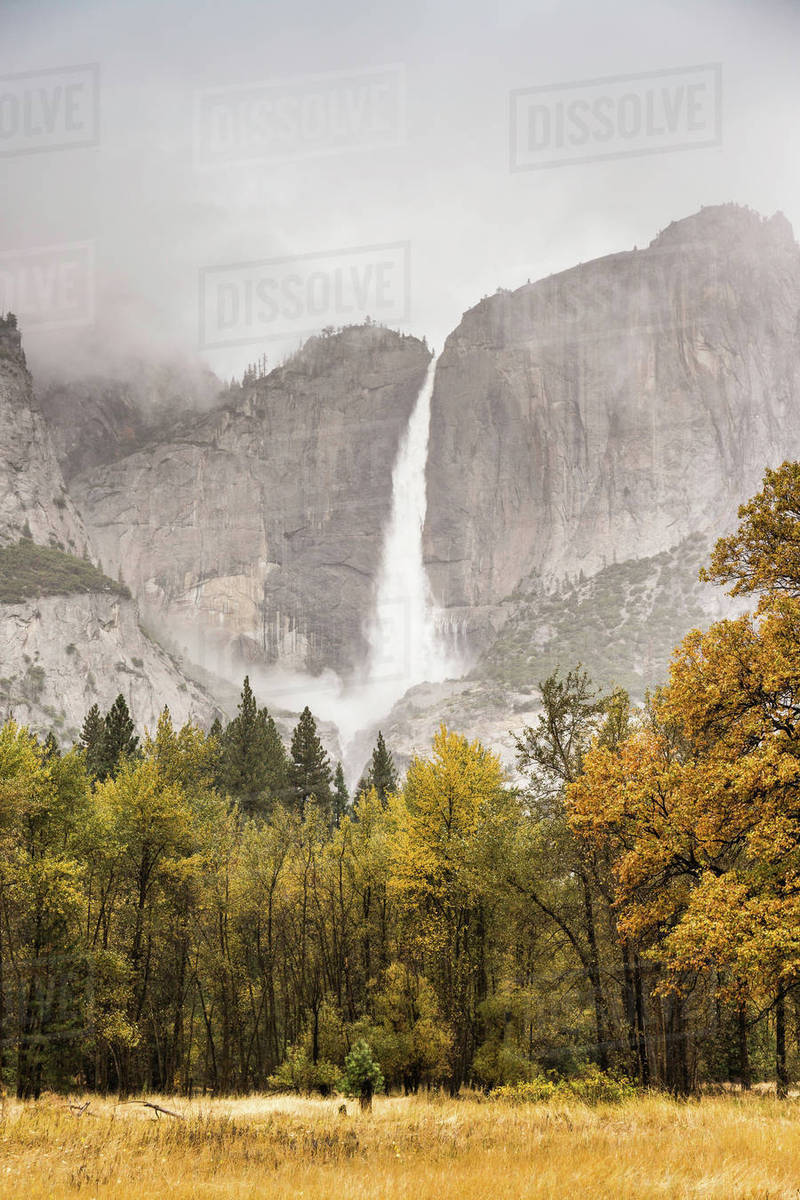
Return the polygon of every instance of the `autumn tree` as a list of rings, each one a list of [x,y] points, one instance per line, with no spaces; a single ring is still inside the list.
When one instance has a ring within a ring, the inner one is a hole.
[[[597,914],[599,865],[590,849],[573,838],[564,818],[564,790],[582,775],[585,756],[602,723],[609,702],[595,691],[587,673],[578,666],[562,677],[558,669],[539,686],[542,709],[535,726],[528,726],[515,738],[518,766],[529,780],[527,795],[533,844],[550,847],[547,852],[559,863],[565,877],[574,878],[578,886],[577,906],[553,906],[544,896],[537,880],[525,884],[517,877],[518,886],[525,887],[533,904],[556,923],[569,942],[586,973],[591,989],[594,1013],[597,1061],[603,1070],[609,1066],[608,1046],[611,1022],[603,985]]]
[[[757,616],[717,622],[706,633],[690,632],[676,653],[668,685],[652,705],[652,719],[623,744],[617,756],[598,746],[591,754],[584,777],[571,787],[572,825],[591,836],[612,837],[619,847],[616,874],[622,925],[635,933],[647,931],[677,997],[685,997],[687,981],[713,970],[718,992],[735,1002],[739,1015],[742,1077],[749,1076],[745,1044],[747,1003],[755,999],[775,1012],[777,1087],[784,1092],[788,1084],[785,1036],[787,995],[800,984],[800,944],[796,896],[800,882],[800,822],[794,801],[800,781],[800,655],[800,468],[786,463],[777,471],[767,471],[762,492],[740,510],[740,529],[717,544],[705,579],[731,583],[733,593],[758,596]]]
[[[452,1037],[448,1085],[456,1092],[469,1073],[470,1062],[481,1033],[479,1010],[488,993],[495,930],[502,898],[497,882],[517,827],[518,809],[514,795],[506,787],[498,758],[479,744],[448,731],[443,724],[434,738],[431,759],[415,758],[410,765],[402,791],[393,802],[394,832],[391,845],[391,888],[403,910],[403,936],[410,951],[412,967],[429,978],[436,992],[438,1005]]]

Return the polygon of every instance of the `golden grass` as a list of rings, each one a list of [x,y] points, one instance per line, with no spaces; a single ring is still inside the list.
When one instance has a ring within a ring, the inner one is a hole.
[[[767,1096],[717,1097],[681,1104],[654,1095],[614,1108],[507,1106],[470,1099],[447,1101],[419,1099],[377,1099],[372,1116],[362,1115],[351,1101],[346,1118],[338,1114],[339,1101],[260,1097],[194,1102],[166,1099],[159,1102],[184,1114],[184,1120],[156,1116],[144,1107],[89,1098],[89,1109],[78,1117],[56,1096],[28,1104],[6,1103],[0,1125],[0,1198],[107,1200],[190,1200],[277,1198],[281,1200],[517,1200],[629,1200],[701,1198],[705,1200],[796,1200],[800,1197],[800,1114],[794,1101],[782,1104]]]

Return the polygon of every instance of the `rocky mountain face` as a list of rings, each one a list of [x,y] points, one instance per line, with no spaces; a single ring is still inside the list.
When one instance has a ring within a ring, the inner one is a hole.
[[[489,745],[513,768],[512,733],[536,715],[537,685],[554,669],[583,664],[600,687],[625,686],[636,700],[665,678],[672,649],[687,631],[735,610],[731,599],[696,578],[715,538],[733,524],[739,504],[759,489],[764,469],[800,455],[800,250],[783,215],[766,220],[748,210],[728,205],[703,211],[666,229],[647,248],[603,258],[511,292],[500,292],[469,311],[446,342],[436,370],[427,476],[426,562],[446,628],[460,629],[470,669],[463,680],[413,688],[381,724],[402,763],[426,748],[440,720]]]
[[[737,505],[758,487],[764,468],[800,452],[800,251],[782,214],[769,219],[732,205],[706,209],[667,228],[645,249],[608,256],[510,292],[500,292],[469,310],[447,341],[437,367],[427,478],[429,501],[424,543],[434,592],[442,605],[467,608],[498,603],[526,579],[546,584],[593,573],[612,563],[656,555],[695,533],[717,534],[735,515]]]
[[[0,564],[3,601],[0,605],[0,717],[11,715],[42,733],[52,729],[67,742],[76,736],[87,709],[96,701],[106,709],[122,691],[139,725],[154,727],[161,706],[168,704],[177,723],[193,718],[208,724],[216,709],[209,697],[184,676],[178,663],[141,631],[136,604],[102,576],[78,590],[65,590],[63,566],[94,554],[88,533],[66,490],[47,423],[36,405],[15,321],[0,319],[0,548],[18,544],[46,546],[64,553],[51,555],[54,562],[37,566],[37,587],[32,595],[29,575],[16,579],[14,560],[4,555]]]
[[[88,542],[84,527],[66,490],[45,419],[35,406],[31,381],[21,344],[21,336],[14,319],[6,320],[0,316],[0,546],[18,541],[21,536],[31,536],[37,543],[60,545],[79,556],[86,554]]]
[[[362,661],[383,532],[390,511],[392,466],[431,355],[424,343],[371,325],[312,339],[283,366],[229,394],[227,406],[203,416],[181,419],[138,452],[75,476],[71,486],[105,571],[115,578],[120,573],[152,621],[165,628],[200,661],[213,667],[231,656],[241,664],[254,661],[347,672]]]
[[[96,701],[104,712],[122,692],[139,728],[154,729],[161,710],[166,703],[177,726],[194,719],[207,728],[218,709],[209,696],[184,674],[180,664],[141,630],[134,601],[112,594],[97,592],[84,594],[46,595],[19,603],[0,605],[0,720],[10,716],[42,733],[51,730],[68,745],[77,739],[85,713]]]

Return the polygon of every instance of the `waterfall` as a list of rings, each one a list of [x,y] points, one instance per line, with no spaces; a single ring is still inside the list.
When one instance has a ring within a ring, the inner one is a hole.
[[[435,356],[430,363],[399,449],[392,476],[392,497],[390,518],[386,529],[377,585],[375,608],[369,631],[368,690],[385,712],[410,687],[423,681],[439,681],[457,672],[457,664],[450,660],[438,630],[431,589],[423,559],[422,534],[427,510],[426,477],[432,396],[436,366]]]
[[[435,607],[423,559],[422,536],[427,510],[426,476],[432,396],[436,365],[435,357],[430,363],[400,444],[392,474],[391,512],[384,534],[373,613],[367,630],[369,650],[364,672],[346,682],[330,670],[317,677],[281,665],[261,674],[252,665],[249,671],[271,703],[310,703],[318,716],[337,725],[349,783],[353,787],[364,765],[364,748],[358,736],[365,731],[370,733],[409,688],[424,681],[435,682],[462,675],[467,661],[461,643],[460,619]]]

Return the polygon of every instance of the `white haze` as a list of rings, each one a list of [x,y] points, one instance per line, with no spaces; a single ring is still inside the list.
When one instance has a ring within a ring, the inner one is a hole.
[[[734,200],[769,215],[779,208],[800,229],[800,155],[796,154],[800,7],[795,0],[711,0],[699,5],[689,0],[512,0],[493,6],[479,0],[411,0],[399,5],[363,0],[229,0],[226,4],[176,0],[0,0],[0,76],[83,63],[99,64],[101,124],[98,146],[1,158],[3,209],[0,251],[91,241],[96,251],[96,329],[23,330],[34,373],[46,360],[67,371],[87,331],[96,354],[171,346],[198,354],[198,274],[204,267],[400,242],[410,244],[411,272],[406,331],[440,344],[466,308],[500,285],[511,287],[604,254],[646,243],[671,221],[711,204]],[[508,171],[509,91],[714,62],[723,68],[723,128],[720,146],[523,172]],[[192,152],[194,96],[203,89],[386,65],[401,64],[405,74],[407,130],[399,145],[282,163],[266,162],[206,171],[194,169]],[[264,343],[206,351],[208,364],[226,381],[263,352],[277,362],[288,347]]]

